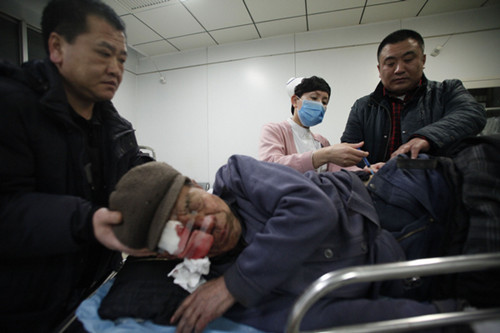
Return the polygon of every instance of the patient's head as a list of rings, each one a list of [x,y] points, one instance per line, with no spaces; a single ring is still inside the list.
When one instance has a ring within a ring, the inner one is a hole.
[[[207,192],[198,186],[189,185],[185,185],[180,192],[170,216],[170,220],[179,221],[182,225],[198,232],[200,236],[195,235],[191,235],[186,246],[183,247],[185,253],[196,252],[198,250],[196,243],[198,241],[202,242],[206,240],[202,234],[207,234],[213,237],[213,243],[207,254],[211,257],[222,254],[234,248],[237,244],[242,232],[241,224],[234,215],[227,204],[222,199],[215,195]],[[198,254],[193,257],[199,257]],[[180,255],[182,257],[187,255]]]
[[[232,213],[228,205],[220,198],[191,183],[189,179],[167,164],[159,162],[150,162],[132,169],[121,178],[110,198],[110,209],[120,211],[124,221],[113,229],[116,236],[122,243],[132,248],[142,248],[146,247],[153,251],[163,252],[157,247],[161,242],[163,250],[169,251],[164,256],[196,259],[206,256],[214,256],[227,252],[236,246],[241,235],[241,224]],[[164,242],[161,235],[167,238]]]

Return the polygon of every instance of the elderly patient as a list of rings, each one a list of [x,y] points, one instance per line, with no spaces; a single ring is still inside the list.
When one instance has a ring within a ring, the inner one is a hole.
[[[327,272],[351,266],[405,260],[399,245],[390,234],[380,228],[377,215],[364,184],[356,174],[346,171],[319,174],[312,171],[303,174],[283,165],[258,161],[250,157],[234,155],[217,173],[212,194],[192,184],[187,178],[165,163],[154,162],[134,168],[122,178],[111,198],[111,208],[123,212],[123,224],[113,229],[118,238],[128,246],[140,248],[146,246],[155,252],[164,227],[169,220],[180,221],[180,241],[187,244],[177,257],[199,257],[208,255],[212,262],[208,281],[186,298],[171,319],[178,332],[201,332],[209,322],[222,315],[233,320],[267,331],[282,332],[285,326],[287,317],[294,302],[309,284]],[[385,283],[363,283],[344,287],[316,303],[303,320],[303,329],[310,329],[393,318],[398,318],[454,310],[458,304],[454,300],[426,303],[396,297],[400,295],[400,282]],[[183,237],[185,229],[193,230],[191,237],[200,242]],[[127,226],[131,220],[144,222],[134,227]]]

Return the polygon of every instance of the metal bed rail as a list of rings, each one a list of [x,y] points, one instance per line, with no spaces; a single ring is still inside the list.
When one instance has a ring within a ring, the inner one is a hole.
[[[299,332],[302,319],[313,304],[328,293],[345,285],[362,282],[369,282],[412,277],[474,271],[500,267],[500,253],[465,255],[421,259],[394,263],[357,266],[326,273],[310,285],[296,301],[288,318],[286,329],[286,333],[295,333]],[[345,332],[353,333],[370,332],[398,332],[478,321],[490,319],[500,319],[500,308],[494,308],[469,311],[453,312],[413,317],[408,318],[329,328],[306,332],[328,332],[332,333]]]
[[[140,145],[139,148],[141,151],[144,150],[154,159],[156,160],[156,155],[155,150],[151,147],[143,145]]]

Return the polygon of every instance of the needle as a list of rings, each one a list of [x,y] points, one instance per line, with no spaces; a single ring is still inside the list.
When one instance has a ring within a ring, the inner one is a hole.
[[[365,156],[364,158],[363,156],[363,161],[367,167],[368,167],[371,174],[373,175],[375,174],[372,168],[371,169],[371,165]],[[362,149],[358,148],[356,149],[360,150]]]

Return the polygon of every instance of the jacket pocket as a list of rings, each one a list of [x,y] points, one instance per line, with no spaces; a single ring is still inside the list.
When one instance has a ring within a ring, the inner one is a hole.
[[[440,253],[441,245],[444,233],[444,228],[434,218],[429,215],[424,215],[405,226],[401,231],[392,233],[403,249],[408,260],[430,257],[442,255]]]

